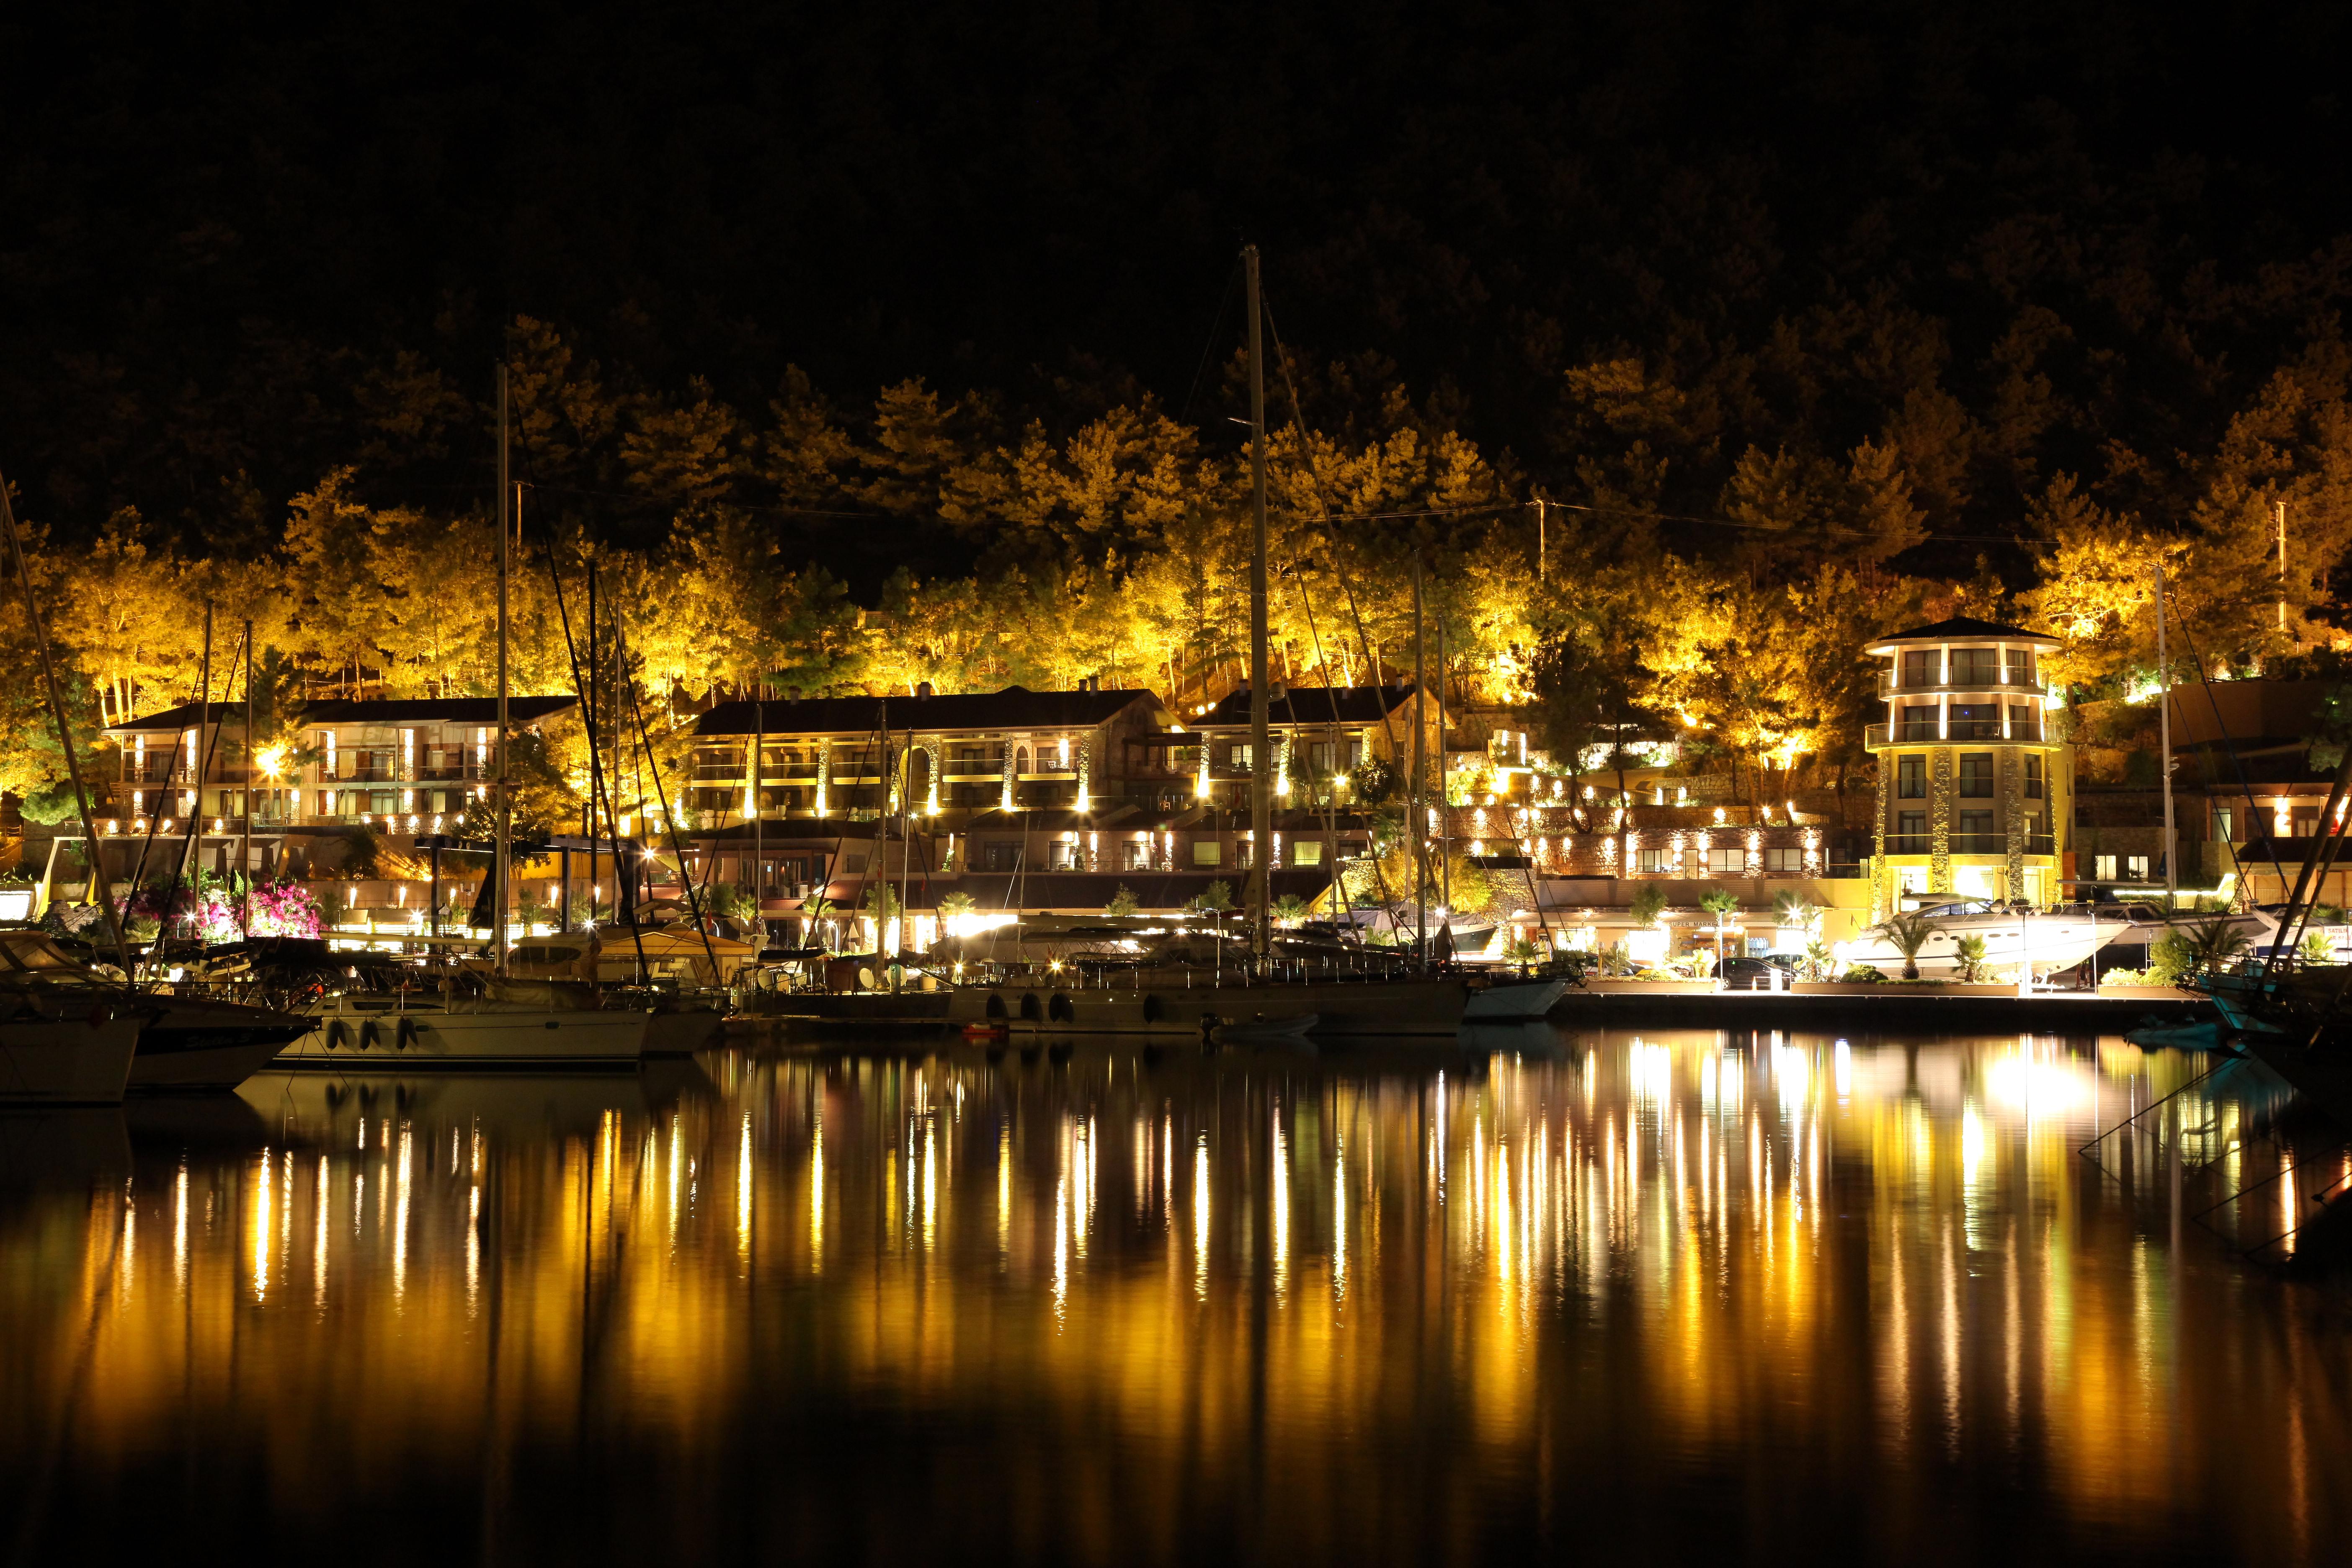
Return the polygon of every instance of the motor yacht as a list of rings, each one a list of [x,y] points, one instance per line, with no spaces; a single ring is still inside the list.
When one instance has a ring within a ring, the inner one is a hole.
[[[2109,910],[2079,904],[2039,910],[2001,901],[1970,900],[1930,905],[1916,910],[1936,928],[1914,959],[1922,978],[1950,979],[1962,967],[1958,947],[1963,937],[1977,936],[1985,943],[1979,964],[1984,971],[2014,974],[2021,958],[2039,974],[2072,968],[2134,929],[2137,922],[2119,909]],[[1841,965],[1866,965],[1892,977],[1902,973],[1906,961],[1882,922],[1834,945],[1833,952]]]

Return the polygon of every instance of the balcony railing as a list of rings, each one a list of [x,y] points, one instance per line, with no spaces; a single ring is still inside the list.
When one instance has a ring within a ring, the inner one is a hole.
[[[1962,855],[2007,855],[2010,839],[2006,833],[1973,834],[1954,832],[1947,837],[1948,853]],[[1885,840],[1886,855],[1928,855],[1934,853],[1934,836],[1927,834],[1889,834]],[[2049,857],[2054,853],[2053,837],[2046,834],[2025,836],[2022,852],[2028,856]]]
[[[1877,690],[1881,697],[1894,697],[1910,694],[1975,693],[2053,697],[2059,694],[2055,687],[2038,680],[1937,680],[1905,682],[1895,671],[1880,671],[1877,677]]]
[[[1911,721],[1866,725],[1864,738],[1865,750],[1878,750],[1891,745],[1992,742],[2017,744],[2042,744],[2046,741],[2043,727],[2038,724],[2005,726],[1998,720],[1952,721],[1946,729],[1932,721]]]

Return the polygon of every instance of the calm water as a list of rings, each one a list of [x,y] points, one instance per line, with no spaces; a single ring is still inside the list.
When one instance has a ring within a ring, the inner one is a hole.
[[[2105,1170],[2075,1153],[2088,1136],[2195,1073],[2192,1059],[2041,1037],[1910,1045],[1678,1031],[1638,1037],[1535,1032],[1489,1055],[1156,1055],[1098,1041],[1042,1055],[714,1055],[633,1080],[273,1078],[230,1100],[0,1122],[0,1472],[17,1561],[64,1562],[168,1546],[174,1560],[389,1562],[1489,1562],[1570,1553],[1629,1558],[2344,1562],[2352,1546],[2352,1323],[2344,1289],[2245,1268],[2210,1224],[2258,1241],[2293,1221],[2290,1178],[2197,1221],[2210,1198],[2277,1170],[2261,1082],[2239,1070],[2183,1100],[2184,1153],[2210,1165],[2175,1183],[2158,1134],[2113,1141]]]

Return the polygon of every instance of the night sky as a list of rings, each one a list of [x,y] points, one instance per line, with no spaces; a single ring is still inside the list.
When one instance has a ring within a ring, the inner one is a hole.
[[[1597,425],[1576,368],[1633,358],[1676,391],[1647,450],[1672,454],[1652,502],[1706,511],[1746,446],[1840,454],[1874,432],[1963,422],[1976,434],[1907,463],[1936,531],[2000,534],[2056,472],[2078,474],[2107,504],[2160,517],[2194,484],[2189,464],[2274,366],[2335,345],[2352,258],[2336,74],[2352,14],[2336,5],[524,5],[492,7],[404,4],[20,6],[0,33],[5,58],[0,453],[30,515],[69,539],[127,505],[190,550],[258,548],[291,496],[348,463],[373,500],[454,510],[486,493],[488,368],[518,315],[551,322],[618,384],[761,408],[794,365],[855,424],[882,386],[913,375],[1057,431],[1146,395],[1219,445],[1232,440],[1234,248],[1259,242],[1276,321],[1307,363],[1318,425],[1377,423],[1382,404],[1469,437],[1516,488],[1574,499],[1629,446],[1622,410]],[[384,392],[424,366],[469,402],[404,424]]]

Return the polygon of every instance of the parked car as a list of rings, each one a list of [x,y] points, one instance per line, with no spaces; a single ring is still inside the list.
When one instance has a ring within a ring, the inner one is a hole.
[[[1762,958],[1741,956],[1727,956],[1717,966],[1717,976],[1726,990],[1773,990],[1779,988],[1775,978],[1779,967]]]

